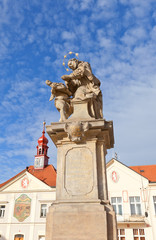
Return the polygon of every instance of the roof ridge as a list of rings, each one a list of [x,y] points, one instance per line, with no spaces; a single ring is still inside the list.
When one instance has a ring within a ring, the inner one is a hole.
[[[8,183],[17,177],[21,174],[25,172],[27,170],[25,169],[23,170],[17,174],[6,181],[0,184],[0,188]]]
[[[130,166],[128,167],[141,167],[152,166],[156,166],[156,164],[153,164],[149,165],[142,165]]]

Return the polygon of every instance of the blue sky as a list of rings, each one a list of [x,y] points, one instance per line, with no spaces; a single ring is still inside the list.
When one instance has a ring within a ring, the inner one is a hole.
[[[115,149],[108,150],[107,161],[113,157],[116,151],[120,161],[127,165],[156,164],[156,44],[156,0],[150,0],[73,0],[0,0],[0,98],[0,161],[1,165],[0,172],[0,183],[16,174],[27,166],[33,164],[36,151],[37,140],[41,136],[43,119],[48,124],[59,120],[59,115],[53,102],[49,102],[50,89],[45,83],[46,79],[57,82],[62,81],[60,77],[67,72],[62,65],[64,55],[70,51],[79,52],[79,59],[90,62],[94,74],[100,79],[103,94],[104,116],[107,120],[114,120]],[[49,144],[49,153],[50,161],[56,168],[56,149],[50,139]]]

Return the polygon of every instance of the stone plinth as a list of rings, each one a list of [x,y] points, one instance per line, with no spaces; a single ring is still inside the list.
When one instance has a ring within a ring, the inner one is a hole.
[[[114,231],[116,228],[115,214],[111,207],[107,208],[103,205],[98,202],[84,202],[75,202],[61,203],[56,203],[50,207],[50,210],[47,217],[47,221],[48,223],[46,231],[47,233],[46,240],[52,240],[50,239],[59,240],[90,240],[94,239],[99,240],[116,240],[116,231]]]
[[[91,102],[91,99],[85,99],[87,100],[83,100],[83,102],[80,100],[72,100],[73,112],[73,113],[69,119],[65,121],[72,121],[79,120],[80,118],[81,115],[81,119],[84,119],[82,120],[86,119],[86,120],[93,119],[90,115],[89,113],[89,109],[88,108],[89,102]]]
[[[82,115],[82,119],[71,118],[67,122],[61,123],[53,123],[49,126],[47,126],[47,132],[58,149],[57,160],[57,175],[56,196],[56,200],[50,208],[47,215],[46,240],[117,240],[116,224],[116,220],[114,211],[108,200],[107,185],[106,173],[105,156],[107,152],[107,149],[112,148],[114,144],[113,128],[113,124],[110,120],[109,122],[102,119],[94,120],[90,118],[84,120]]]

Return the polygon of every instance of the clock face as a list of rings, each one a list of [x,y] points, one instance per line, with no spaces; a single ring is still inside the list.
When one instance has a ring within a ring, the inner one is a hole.
[[[44,157],[43,156],[41,157],[36,157],[35,160],[35,165],[34,163],[35,168],[43,168],[44,166]]]
[[[22,188],[27,188],[29,184],[29,182],[28,178],[24,178],[23,180],[22,178],[21,184]]]

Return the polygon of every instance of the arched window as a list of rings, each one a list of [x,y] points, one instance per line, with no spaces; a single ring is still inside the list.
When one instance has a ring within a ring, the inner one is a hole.
[[[16,234],[14,238],[14,240],[24,240],[24,235],[22,234]]]
[[[39,155],[43,154],[42,153],[42,148],[40,146],[39,151]]]

